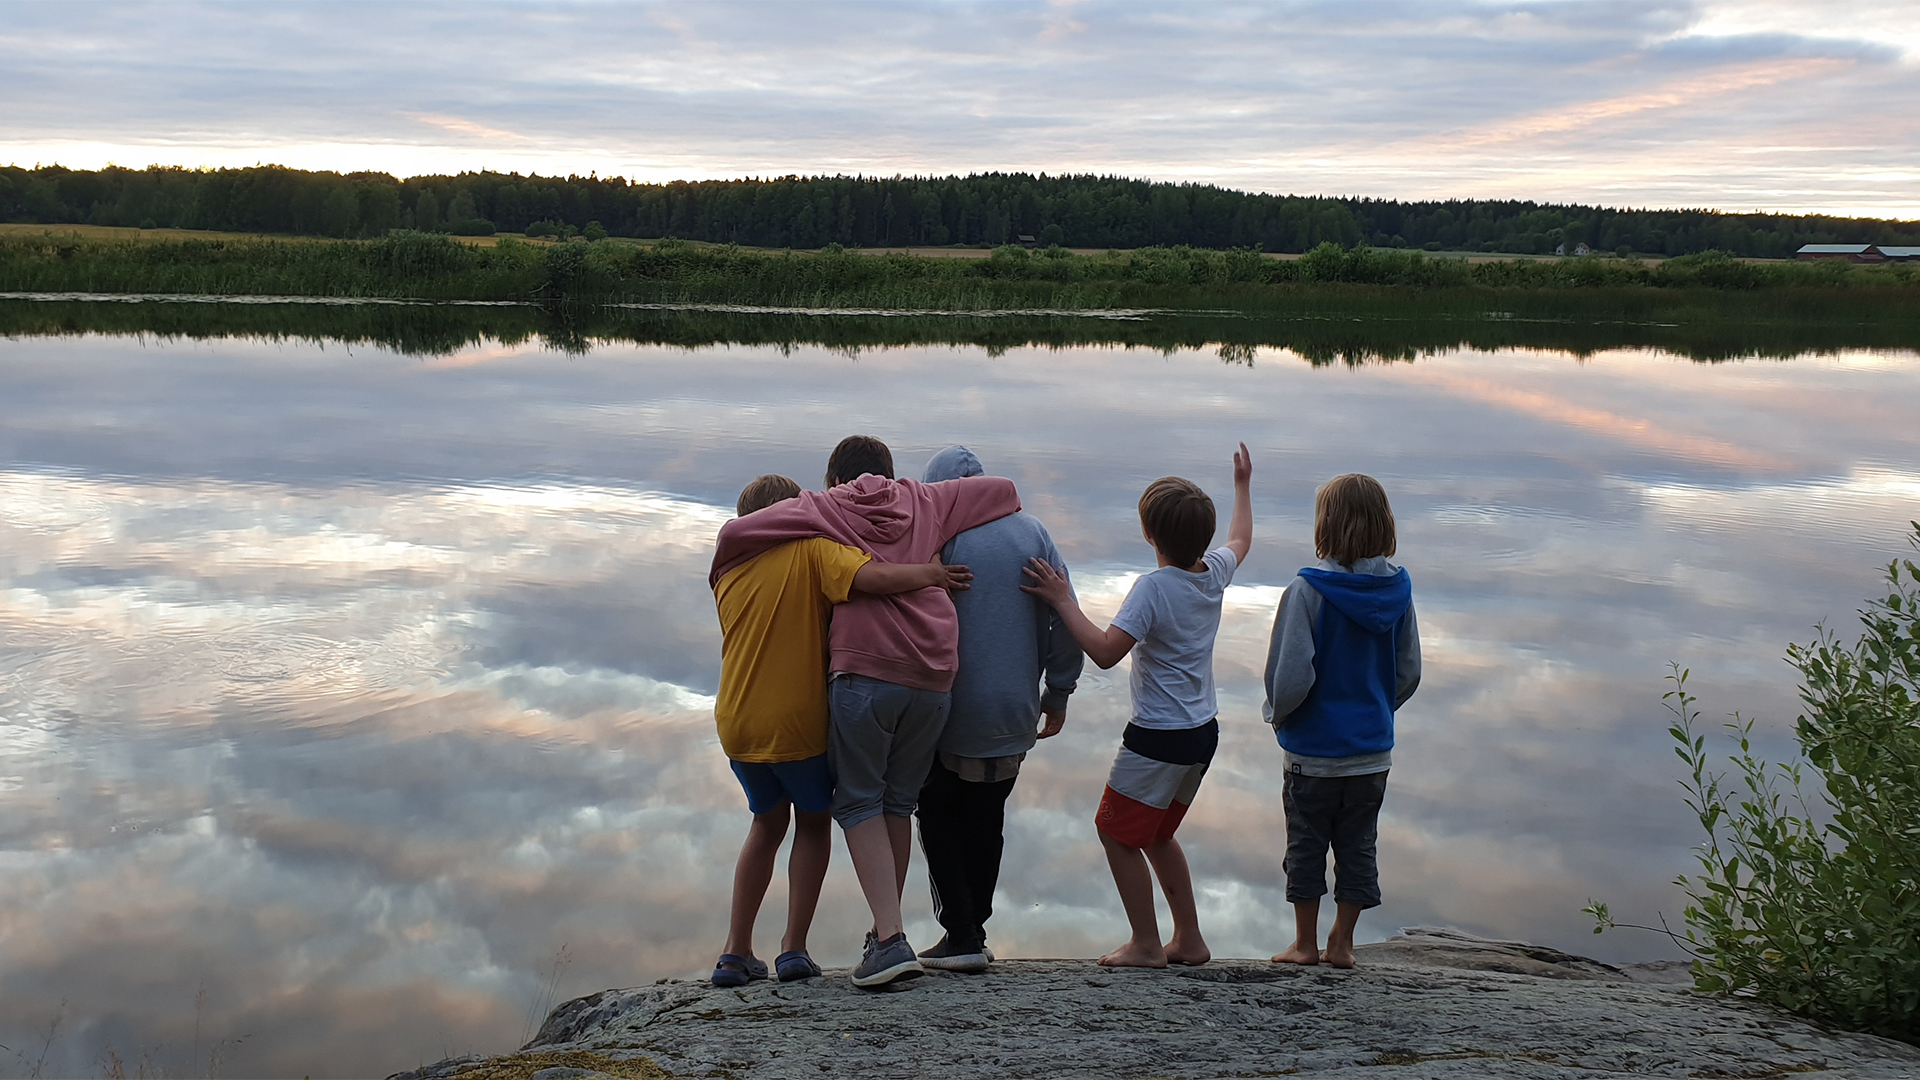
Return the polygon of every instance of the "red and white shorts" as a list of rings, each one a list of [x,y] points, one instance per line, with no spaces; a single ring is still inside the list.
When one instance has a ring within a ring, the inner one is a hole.
[[[1094,822],[1101,832],[1128,847],[1142,848],[1172,838],[1195,797],[1218,743],[1217,720],[1197,728],[1173,730],[1147,729],[1131,724],[1114,763]]]

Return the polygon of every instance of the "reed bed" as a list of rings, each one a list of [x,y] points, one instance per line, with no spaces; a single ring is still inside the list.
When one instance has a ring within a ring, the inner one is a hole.
[[[1684,302],[1680,294],[1771,294],[1769,304],[1816,317],[1920,306],[1920,266],[1857,267],[1837,262],[1755,264],[1712,252],[1654,263],[1596,258],[1470,262],[1401,251],[1324,245],[1296,260],[1273,260],[1253,252],[1158,247],[1093,255],[1006,246],[977,261],[863,253],[831,247],[818,252],[774,254],[669,241],[648,245],[612,241],[551,244],[505,238],[490,247],[462,244],[437,234],[401,232],[370,241],[248,240],[112,240],[48,234],[0,236],[0,291],[187,294],[597,303],[638,302],[959,311],[1023,309],[1177,308],[1294,311],[1323,301],[1342,306],[1369,289],[1384,289],[1413,309],[1459,306],[1465,296],[1482,306],[1546,310],[1573,293],[1626,319]],[[1553,299],[1527,308],[1532,294],[1553,294]]]

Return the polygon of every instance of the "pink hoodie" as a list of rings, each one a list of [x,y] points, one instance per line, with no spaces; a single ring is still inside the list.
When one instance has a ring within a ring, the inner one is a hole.
[[[927,484],[911,480],[892,480],[869,474],[825,492],[809,492],[726,523],[719,533],[709,583],[714,587],[729,570],[766,551],[793,540],[823,537],[861,549],[888,563],[929,562],[955,534],[1021,510],[1016,486],[1007,478],[978,476]],[[958,622],[952,599],[944,589],[929,588],[885,597],[857,593],[834,612],[830,630],[830,668],[938,693],[950,690],[957,667]]]

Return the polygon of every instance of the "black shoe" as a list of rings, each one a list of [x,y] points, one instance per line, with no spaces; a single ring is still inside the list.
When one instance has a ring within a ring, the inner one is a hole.
[[[949,937],[944,937],[935,946],[922,952],[919,957],[923,966],[930,969],[962,973],[980,973],[986,971],[992,958],[983,945],[971,946],[964,942],[956,943]]]

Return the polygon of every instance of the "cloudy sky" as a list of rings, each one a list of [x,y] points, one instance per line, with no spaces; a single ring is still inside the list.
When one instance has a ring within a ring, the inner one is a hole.
[[[993,169],[1108,172],[1270,191],[1408,197],[1473,196],[1920,218],[1920,7],[1898,3],[1745,2],[1152,4],[1056,1],[1051,3],[431,5],[8,4],[0,41],[0,163],[245,165],[260,162],[410,174],[478,169],[615,174],[646,180],[796,173],[951,173]]]

